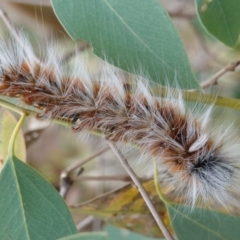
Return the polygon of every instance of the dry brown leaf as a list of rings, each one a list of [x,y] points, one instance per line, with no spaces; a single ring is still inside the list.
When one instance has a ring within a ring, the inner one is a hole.
[[[126,186],[101,197],[99,197],[85,203],[80,204],[77,211],[81,213],[95,216],[101,219],[114,225],[122,228],[126,228],[130,230],[147,236],[156,237],[163,237],[163,236],[147,207],[136,187],[129,184]],[[159,198],[156,191],[153,180],[142,183],[145,189],[149,195],[153,203],[167,227],[172,231],[167,211],[163,202]]]

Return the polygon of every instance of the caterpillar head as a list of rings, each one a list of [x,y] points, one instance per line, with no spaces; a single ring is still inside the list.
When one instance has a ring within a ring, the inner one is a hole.
[[[161,150],[159,168],[159,178],[162,186],[166,194],[171,197],[175,201],[183,202],[192,207],[196,205],[202,205],[214,208],[225,208],[231,210],[239,205],[236,195],[239,187],[240,165],[240,154],[238,149],[239,145],[233,140],[229,131],[224,133],[220,131],[216,132],[202,128],[202,126],[195,122],[195,127],[191,126],[191,133],[187,127],[188,121],[180,129],[178,126],[177,134],[168,135],[172,137],[166,141],[170,144],[164,145],[165,149]]]

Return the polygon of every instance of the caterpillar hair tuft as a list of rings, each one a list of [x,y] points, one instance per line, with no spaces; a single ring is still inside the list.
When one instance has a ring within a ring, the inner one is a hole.
[[[97,132],[103,135],[111,141],[131,144],[139,148],[143,155],[155,158],[158,164],[159,180],[165,194],[170,197],[173,201],[180,202],[194,206],[199,203],[203,203],[211,207],[232,209],[238,205],[237,193],[239,189],[240,161],[239,143],[232,138],[231,130],[222,130],[222,128],[211,128],[211,118],[212,106],[208,107],[200,114],[188,108],[181,95],[180,91],[176,90],[177,97],[172,97],[172,91],[168,91],[167,97],[161,98],[153,96],[147,80],[137,79],[135,85],[131,85],[118,76],[113,67],[108,66],[98,77],[92,78],[81,61],[75,64],[73,73],[65,73],[59,65],[59,61],[51,54],[43,62],[35,62],[34,53],[27,39],[23,34],[18,34],[23,44],[19,45],[13,38],[9,41],[0,41],[0,95],[20,98],[26,104],[41,110],[37,117],[41,119],[58,119],[70,122],[74,132],[86,131]]]

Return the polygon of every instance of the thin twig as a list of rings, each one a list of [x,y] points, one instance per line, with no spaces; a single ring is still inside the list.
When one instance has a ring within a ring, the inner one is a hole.
[[[36,0],[11,0],[11,2],[21,4],[33,5],[37,6],[41,6],[41,7],[45,6],[50,7],[52,6],[50,0],[40,0],[42,1]]]
[[[79,175],[81,171],[81,167],[85,164],[93,159],[98,156],[102,154],[108,150],[109,150],[109,147],[107,147],[96,153],[92,155],[86,159],[79,162],[75,163],[67,168],[63,171],[62,172],[60,176],[60,180],[59,187],[60,185],[59,194],[64,198],[65,198],[67,193],[69,189],[72,185],[74,181],[69,175],[71,172],[79,168],[80,168],[78,174],[76,175]]]
[[[125,185],[115,189],[102,194],[95,197],[91,199],[84,202],[78,203],[80,204],[68,205],[69,208],[79,208],[88,204],[90,204],[102,198],[107,198],[105,197],[110,196],[116,192],[126,187],[131,185],[131,183],[128,183]]]
[[[76,169],[84,165],[88,162],[97,157],[105,152],[109,150],[109,147],[107,147],[99,151],[85,159],[79,162],[75,163],[72,165],[66,168],[62,173],[63,174],[68,174],[75,170]]]
[[[60,185],[59,189],[59,193],[61,197],[65,199],[68,191],[70,190],[68,189],[72,186],[73,182],[71,179],[72,178],[67,177],[60,180],[60,182],[59,187]]]
[[[132,181],[130,177],[127,175],[119,175],[115,176],[116,175],[112,176],[82,176],[72,177],[72,180],[75,181],[119,181],[130,182]]]
[[[152,203],[149,197],[138,178],[134,172],[129,165],[127,161],[121,153],[113,143],[108,141],[108,143],[112,150],[115,154],[122,165],[132,179],[134,183],[137,187],[144,200],[150,211],[155,220],[163,234],[167,240],[174,240],[174,239],[171,234],[166,227]]]
[[[99,161],[96,162],[96,166],[100,175],[104,176],[105,175],[105,171],[106,163],[105,158],[102,157],[104,156],[99,156]],[[95,218],[92,223],[91,229],[93,232],[100,231],[103,223],[104,222],[100,219]],[[100,195],[104,193],[104,184],[99,184],[94,190],[96,196]],[[108,182],[109,184],[109,181]]]
[[[191,19],[196,18],[196,13],[194,12],[189,13],[185,13],[181,11],[168,11],[169,16],[173,18],[181,18],[189,20],[193,20]]]
[[[236,61],[231,63],[226,66],[219,71],[218,72],[208,79],[201,83],[201,87],[205,89],[206,88],[210,86],[216,85],[218,83],[218,79],[228,72],[232,72],[235,71],[236,68],[239,64],[240,66],[240,60],[238,60]]]
[[[95,218],[93,216],[89,216],[85,218],[76,225],[77,230],[80,231],[91,223]]]

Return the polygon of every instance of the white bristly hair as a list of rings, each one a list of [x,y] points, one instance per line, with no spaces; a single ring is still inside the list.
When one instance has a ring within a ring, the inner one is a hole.
[[[156,159],[158,167],[160,184],[164,193],[175,202],[184,203],[193,206],[202,203],[214,208],[224,207],[231,210],[240,204],[238,199],[240,168],[240,154],[239,141],[234,139],[230,129],[222,131],[221,127],[211,127],[211,114],[213,106],[207,107],[201,113],[189,109],[183,99],[180,90],[176,90],[173,97],[173,90],[169,88],[165,97],[154,97],[148,81],[136,76],[136,81],[132,84],[118,74],[114,67],[107,65],[98,77],[91,77],[84,63],[80,61],[75,63],[73,73],[65,73],[60,66],[52,51],[46,50],[49,54],[45,61],[37,62],[33,59],[34,53],[29,43],[22,33],[18,35],[24,44],[20,45],[13,40],[0,42],[0,94],[4,96],[17,97],[27,104],[39,109],[42,113],[35,115],[41,119],[54,119],[63,120],[71,123],[73,131],[78,132],[84,131],[95,132],[116,143],[125,143],[138,148],[142,154],[140,158],[143,162],[150,157]]]

